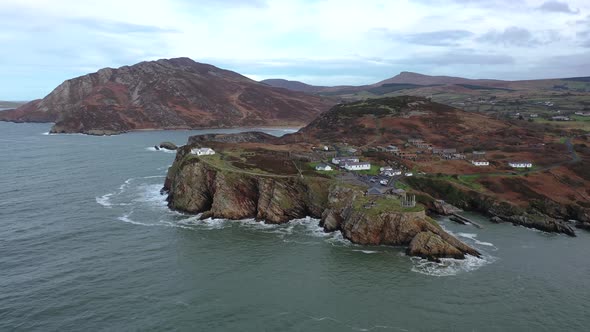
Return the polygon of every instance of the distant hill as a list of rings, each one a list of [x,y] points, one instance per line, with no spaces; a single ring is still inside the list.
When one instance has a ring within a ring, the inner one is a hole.
[[[56,122],[51,132],[65,133],[112,134],[141,129],[181,129],[211,127],[217,128],[247,126],[305,125],[334,103],[322,97],[272,87],[256,82],[237,73],[194,61],[188,58],[175,58],[140,63],[115,69],[106,68],[94,73],[65,81],[43,99],[30,102],[14,110],[0,113],[0,120],[19,122]]]
[[[23,105],[24,104],[28,102],[22,101],[0,101],[0,109],[7,108],[5,109],[12,108],[16,108]]]
[[[315,93],[327,88],[322,86],[315,86],[304,83],[298,81],[294,81],[282,79],[266,79],[259,82],[273,87],[285,88],[289,90],[310,93]]]
[[[458,77],[444,76],[432,76],[409,72],[401,72],[401,73],[391,78],[379,82],[373,85],[380,86],[386,84],[412,84],[425,86],[428,85],[442,85],[465,84],[487,84],[502,83],[505,81],[495,80],[475,80]]]

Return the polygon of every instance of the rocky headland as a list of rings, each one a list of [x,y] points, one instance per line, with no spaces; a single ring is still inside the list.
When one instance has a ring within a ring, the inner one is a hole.
[[[168,196],[168,204],[171,209],[193,214],[201,214],[201,218],[222,218],[236,220],[251,218],[274,224],[287,223],[291,220],[309,216],[320,219],[320,224],[326,232],[340,231],[344,237],[354,243],[365,245],[405,246],[409,255],[435,260],[442,258],[452,258],[463,259],[465,255],[480,256],[479,252],[458,240],[446,232],[433,220],[427,217],[422,206],[404,210],[395,197],[383,197],[376,200],[374,208],[366,208],[367,197],[364,188],[336,181],[328,177],[293,174],[277,174],[234,167],[229,161],[235,157],[232,151],[224,151],[223,143],[215,145],[217,154],[213,156],[195,156],[190,153],[191,144],[178,149],[176,160],[169,170],[163,190]],[[260,150],[256,150],[260,157]]]

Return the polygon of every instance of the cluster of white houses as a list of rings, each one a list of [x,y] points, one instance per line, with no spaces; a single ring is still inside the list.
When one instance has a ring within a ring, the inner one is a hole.
[[[350,171],[371,170],[371,164],[368,162],[361,162],[359,158],[357,157],[335,157],[332,159],[332,163],[339,166],[340,167]]]
[[[368,162],[361,162],[358,157],[334,157],[332,160],[332,164],[344,169],[351,171],[370,170],[372,165]],[[317,165],[314,169],[321,171],[332,171],[334,168],[330,165],[321,163]]]

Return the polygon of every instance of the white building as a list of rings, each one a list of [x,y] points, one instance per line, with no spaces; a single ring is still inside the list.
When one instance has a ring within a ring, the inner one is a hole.
[[[215,151],[213,149],[209,148],[193,148],[190,153],[198,156],[207,155],[214,155],[215,153]]]
[[[391,171],[394,169],[391,167],[387,166],[385,167],[381,167],[380,170],[382,172],[387,171]]]
[[[489,161],[481,160],[472,160],[471,163],[476,166],[489,166]]]
[[[336,157],[332,158],[332,163],[336,165],[338,165],[348,163],[357,163],[360,161],[359,158],[355,157]]]
[[[402,174],[402,171],[398,169],[392,169],[390,170],[386,170],[381,172],[381,175],[387,176],[389,177],[398,176]]]
[[[404,175],[407,177],[412,177],[413,175],[413,173],[411,172],[406,172]]]
[[[344,166],[345,169],[351,171],[366,170],[370,170],[371,168],[371,164],[368,162],[347,162]]]
[[[319,164],[314,168],[318,171],[332,171],[333,169],[330,165],[324,164]]]
[[[526,162],[526,161],[524,162],[509,162],[509,166],[515,168],[530,168],[532,167],[532,163],[530,162]]]

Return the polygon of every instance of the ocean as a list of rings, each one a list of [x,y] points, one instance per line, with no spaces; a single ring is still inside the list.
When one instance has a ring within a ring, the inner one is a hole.
[[[239,130],[167,131],[140,132],[108,137],[77,135],[47,135],[51,125],[0,123],[0,249],[0,331],[203,331],[542,331],[586,331],[590,325],[590,234],[579,229],[577,238],[540,232],[505,224],[492,224],[480,215],[470,214],[484,225],[483,229],[453,223],[444,217],[439,220],[443,227],[483,253],[483,259],[447,260],[439,264],[405,256],[403,248],[356,246],[335,233],[325,235],[318,226],[318,220],[308,218],[275,227],[251,220],[239,221],[215,220],[199,221],[196,217],[169,211],[159,191],[175,155],[152,147],[163,140],[184,144],[190,135],[209,132],[235,132]],[[279,136],[293,130],[264,130]]]

